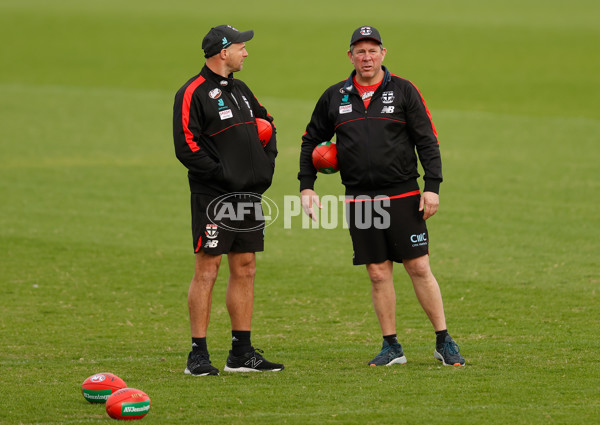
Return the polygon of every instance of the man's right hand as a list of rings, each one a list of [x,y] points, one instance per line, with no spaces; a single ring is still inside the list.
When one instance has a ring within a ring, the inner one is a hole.
[[[317,218],[312,205],[316,205],[320,210],[322,208],[319,197],[314,190],[310,189],[305,189],[301,191],[301,201],[302,207],[304,211],[313,221],[317,222]]]

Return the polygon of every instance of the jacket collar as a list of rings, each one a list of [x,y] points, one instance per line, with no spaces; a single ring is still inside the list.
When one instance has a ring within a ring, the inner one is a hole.
[[[233,73],[229,74],[227,78],[215,73],[205,64],[201,72],[204,77],[213,81],[221,87],[226,89],[230,89],[234,83]]]
[[[356,92],[356,90],[353,83],[354,78],[356,74],[356,70],[353,70],[343,86],[343,90],[350,93],[355,92]],[[382,64],[382,68],[384,71],[384,76],[381,85],[381,87],[385,87],[385,86],[391,79],[391,74],[388,69],[384,66]]]

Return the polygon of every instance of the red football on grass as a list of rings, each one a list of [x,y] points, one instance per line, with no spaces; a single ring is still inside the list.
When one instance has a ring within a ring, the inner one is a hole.
[[[150,411],[150,399],[146,393],[140,390],[133,388],[123,388],[111,395],[106,402],[106,410],[109,416],[114,419],[127,420],[141,419]]]
[[[273,130],[271,123],[267,120],[260,118],[256,118],[256,122],[259,138],[263,147],[265,147],[271,139]]]
[[[82,394],[87,401],[91,403],[105,403],[108,397],[113,393],[123,388],[127,387],[126,383],[119,377],[111,373],[98,373],[87,378],[83,383],[81,387]]]
[[[337,148],[335,142],[326,141],[317,145],[313,151],[312,156],[313,164],[317,171],[326,174],[331,174],[338,171]]]

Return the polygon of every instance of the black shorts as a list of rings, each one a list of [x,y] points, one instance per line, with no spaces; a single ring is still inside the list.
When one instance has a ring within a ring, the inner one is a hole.
[[[262,215],[262,205],[256,198],[244,199],[235,199],[231,196],[227,198],[191,193],[191,204],[192,229],[194,252],[197,253],[201,250],[207,254],[216,255],[225,254],[229,252],[259,252],[264,250],[264,235],[265,221]]]
[[[423,215],[423,211],[418,211],[420,199],[420,191],[416,191],[394,196],[371,197],[365,196],[346,196],[346,214],[354,251],[353,261],[354,265],[378,263],[388,260],[401,263],[403,259],[416,258],[428,254],[429,248],[427,227]]]

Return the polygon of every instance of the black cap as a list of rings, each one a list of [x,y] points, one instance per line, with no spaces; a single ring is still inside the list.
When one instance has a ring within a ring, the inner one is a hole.
[[[254,35],[253,30],[242,32],[229,25],[219,25],[221,26],[214,27],[207,33],[202,42],[202,48],[205,53],[205,58],[208,58],[217,54],[223,49],[227,48],[234,43],[239,43],[248,41],[252,39]]]
[[[369,26],[361,26],[355,30],[352,36],[350,44],[351,46],[357,42],[362,40],[369,39],[375,41],[380,44],[382,44],[381,36],[380,36],[379,32],[376,28]]]

